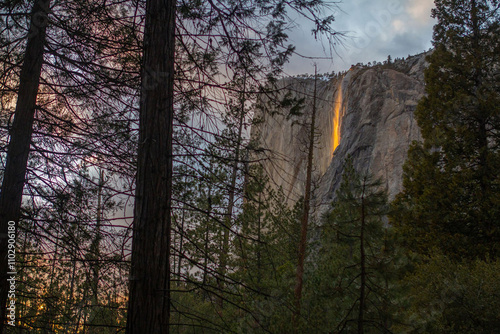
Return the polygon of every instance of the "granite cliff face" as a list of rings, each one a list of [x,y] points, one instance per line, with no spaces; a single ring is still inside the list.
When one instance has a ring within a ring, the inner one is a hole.
[[[316,123],[317,135],[314,156],[314,179],[316,207],[322,212],[328,208],[340,184],[344,160],[349,154],[352,158],[354,165],[359,171],[369,171],[376,177],[380,178],[391,199],[402,189],[402,167],[407,155],[408,147],[413,140],[421,140],[420,132],[413,115],[418,101],[424,94],[423,71],[426,65],[424,53],[392,64],[369,67],[357,66],[340,76],[324,77],[317,82],[317,118]],[[289,203],[293,203],[303,195],[305,176],[307,137],[312,106],[314,79],[310,78],[289,78],[280,83],[291,90],[293,95],[307,98],[302,116],[287,117],[283,115],[262,114],[263,123],[251,131],[265,151],[264,168],[275,188],[282,188]]]

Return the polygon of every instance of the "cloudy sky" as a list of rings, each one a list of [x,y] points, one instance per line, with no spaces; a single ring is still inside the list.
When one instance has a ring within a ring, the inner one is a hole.
[[[434,5],[434,0],[343,0],[334,11],[335,19],[334,30],[346,33],[342,46],[337,46],[332,60],[318,60],[306,59],[295,56],[286,68],[287,74],[292,75],[313,72],[313,63],[317,62],[319,73],[348,70],[351,65],[360,62],[365,63],[385,60],[389,54],[393,58],[416,54],[429,49],[432,45],[432,29],[435,22],[431,17],[431,9]],[[299,27],[290,34],[291,40],[297,47],[296,52],[305,56],[324,57],[330,56],[328,42],[318,42],[310,35],[311,27],[299,21]]]

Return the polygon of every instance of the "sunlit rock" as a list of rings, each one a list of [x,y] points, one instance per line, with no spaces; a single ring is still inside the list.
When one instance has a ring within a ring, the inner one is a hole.
[[[424,95],[423,71],[426,65],[424,53],[404,60],[398,60],[391,64],[368,67],[358,66],[340,75],[331,76],[317,81],[317,119],[316,123],[317,135],[314,156],[315,205],[317,213],[323,212],[330,204],[340,183],[344,160],[349,154],[352,158],[354,165],[359,171],[369,171],[376,177],[380,178],[391,199],[402,189],[402,167],[406,158],[408,147],[413,140],[421,140],[420,132],[414,117],[414,112],[419,99]],[[304,188],[307,138],[310,114],[312,109],[314,80],[313,76],[284,79],[281,83],[282,87],[289,87],[295,96],[306,96],[306,101],[302,116],[295,116],[260,114],[264,122],[252,130],[252,135],[259,139],[263,152],[260,158],[265,158],[263,165],[275,188],[282,188],[289,203],[292,204],[303,195]]]

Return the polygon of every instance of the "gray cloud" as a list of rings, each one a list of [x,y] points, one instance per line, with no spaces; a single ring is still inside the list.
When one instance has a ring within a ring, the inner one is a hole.
[[[434,22],[430,17],[433,0],[352,0],[348,2],[339,4],[340,11],[335,11],[336,20],[333,27],[338,31],[347,32],[342,46],[337,45],[331,60],[314,60],[295,57],[287,67],[288,74],[311,73],[312,63],[316,61],[322,72],[340,71],[348,69],[351,65],[359,62],[366,63],[374,60],[381,61],[385,60],[389,54],[394,58],[418,53],[431,48],[432,30]],[[302,23],[300,28],[290,34],[292,40],[297,46],[297,52],[303,55],[323,58],[330,55],[327,41],[316,41],[309,34],[311,27]]]

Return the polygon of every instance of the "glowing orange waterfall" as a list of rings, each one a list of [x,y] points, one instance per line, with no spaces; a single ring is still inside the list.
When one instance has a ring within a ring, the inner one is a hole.
[[[340,143],[340,119],[342,107],[342,80],[338,86],[338,87],[335,99],[334,106],[333,126],[332,139],[332,154]]]

